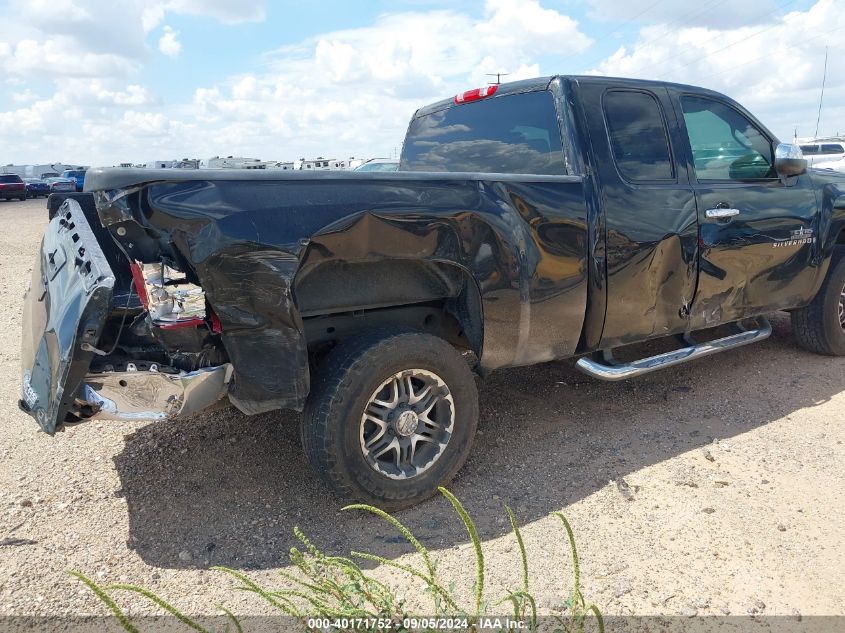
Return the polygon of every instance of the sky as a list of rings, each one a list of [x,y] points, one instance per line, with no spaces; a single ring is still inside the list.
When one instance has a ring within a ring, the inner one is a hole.
[[[845,134],[845,0],[481,0],[456,3],[437,0],[275,0],[0,0],[0,164],[105,164],[234,155],[270,160],[391,156],[399,151],[410,117],[418,107],[490,82],[486,73],[509,72],[501,81],[556,74],[594,74],[664,80],[700,85],[726,93],[747,107],[783,140],[814,135],[818,118],[818,135]],[[821,114],[819,108],[823,79],[825,83]],[[826,46],[830,53],[824,74]]]

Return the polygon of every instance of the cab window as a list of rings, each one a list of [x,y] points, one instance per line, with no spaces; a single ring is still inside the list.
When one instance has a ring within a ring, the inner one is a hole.
[[[629,181],[674,181],[675,177],[666,127],[659,104],[653,95],[645,92],[613,90],[607,93],[603,100],[607,128],[614,160],[622,177]]]
[[[407,133],[400,162],[400,171],[452,172],[456,171],[519,174],[564,175],[566,171],[554,98],[547,90],[496,97],[449,107],[432,113],[414,118]]]
[[[694,162],[697,181],[742,181],[775,178],[772,143],[750,120],[737,110],[721,102],[705,98],[688,96],[681,99],[683,114]]]

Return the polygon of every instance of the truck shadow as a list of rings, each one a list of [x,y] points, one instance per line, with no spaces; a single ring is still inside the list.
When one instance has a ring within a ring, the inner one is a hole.
[[[450,487],[471,513],[484,540],[509,531],[502,504],[512,505],[521,523],[527,523],[588,496],[617,478],[720,439],[742,434],[798,410],[825,402],[842,389],[843,359],[817,357],[795,348],[786,316],[780,315],[773,320],[774,334],[769,341],[628,382],[600,383],[578,373],[571,361],[500,371],[489,377],[481,387],[481,424],[470,461]],[[128,435],[124,450],[115,459],[129,513],[129,545],[151,566],[170,568],[201,568],[219,564],[245,570],[286,566],[290,547],[296,544],[291,528],[298,526],[325,552],[341,555],[355,548],[391,558],[409,551],[409,545],[379,518],[359,513],[340,513],[342,503],[329,493],[312,473],[300,449],[297,415],[286,413],[247,417],[231,409],[179,423],[155,423]],[[444,498],[436,498],[397,515],[429,548],[440,549],[467,541],[465,530]]]

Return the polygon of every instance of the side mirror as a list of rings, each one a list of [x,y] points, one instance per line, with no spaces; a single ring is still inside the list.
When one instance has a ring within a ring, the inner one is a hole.
[[[781,143],[777,146],[775,153],[775,169],[779,176],[797,176],[806,172],[808,163],[804,158],[800,146],[791,144]]]

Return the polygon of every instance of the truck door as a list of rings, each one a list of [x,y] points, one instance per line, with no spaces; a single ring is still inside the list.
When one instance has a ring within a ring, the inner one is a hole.
[[[683,154],[683,144],[669,95],[664,86],[633,81],[579,78],[580,99],[593,151],[588,155],[598,182],[606,245],[607,307],[600,347],[607,348],[631,342],[685,331],[696,282],[698,228],[694,196],[689,185]]]
[[[690,146],[693,167],[690,171],[700,227],[699,278],[691,316],[691,328],[697,329],[798,305],[809,300],[816,272],[811,264],[816,247],[816,200],[807,174],[786,180],[780,179],[773,169],[776,140],[737,105],[716,96],[680,93],[679,97],[686,137]]]

